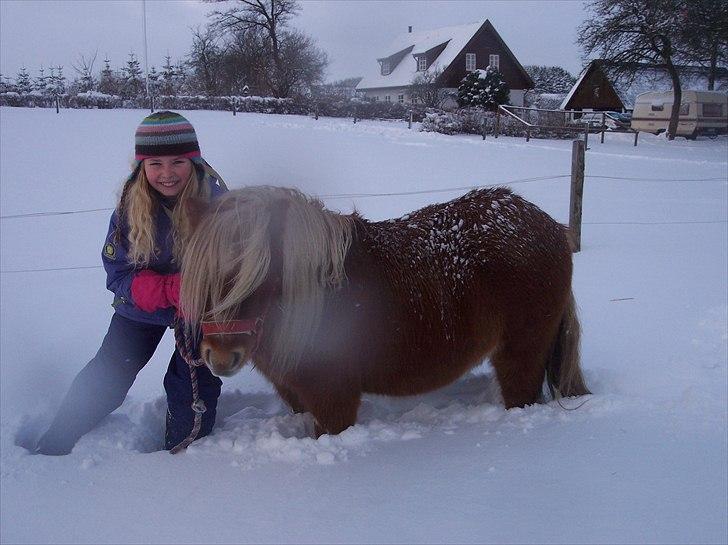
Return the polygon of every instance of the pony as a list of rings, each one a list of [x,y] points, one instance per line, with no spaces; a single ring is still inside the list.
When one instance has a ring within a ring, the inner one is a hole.
[[[250,360],[295,412],[310,412],[315,420],[315,435],[337,434],[355,423],[362,393],[405,396],[428,392],[453,382],[487,358],[493,365],[506,409],[543,401],[544,381],[553,399],[589,394],[579,363],[579,324],[571,287],[572,263],[566,228],[533,204],[503,187],[474,190],[447,203],[430,205],[396,219],[370,222],[359,214],[343,215],[326,209],[320,201],[292,188],[257,186],[230,191],[210,205],[196,203],[198,218],[182,261],[181,312],[192,329],[201,333],[200,356],[215,376],[232,376]]]

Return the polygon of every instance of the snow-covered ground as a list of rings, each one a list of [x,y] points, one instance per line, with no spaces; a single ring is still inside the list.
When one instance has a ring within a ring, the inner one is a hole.
[[[567,412],[554,403],[505,411],[488,364],[449,387],[425,396],[403,399],[366,397],[356,426],[335,437],[308,438],[306,417],[290,415],[263,379],[252,370],[225,381],[216,432],[175,457],[160,451],[165,403],[161,381],[173,343],[169,333],[121,407],[64,457],[30,456],[23,447],[44,428],[75,374],[97,350],[112,313],[99,258],[109,211],[8,218],[20,214],[112,208],[132,157],[133,133],[144,111],[63,111],[0,108],[0,230],[1,256],[0,369],[1,543],[485,542],[502,543],[727,543],[728,143],[725,138],[690,142],[641,135],[636,149],[629,138],[610,134],[603,145],[594,137],[587,152],[582,252],[576,255],[574,283],[583,327],[583,367],[594,394],[580,409]],[[436,135],[407,130],[406,124],[288,116],[185,112],[196,127],[205,156],[233,187],[261,183],[296,186],[305,192],[326,196],[327,206],[380,220],[465,193],[447,188],[514,182],[512,187],[562,222],[568,221],[569,177],[514,183],[536,177],[569,175],[571,142]],[[394,196],[336,197],[342,194],[422,192],[443,191]]]

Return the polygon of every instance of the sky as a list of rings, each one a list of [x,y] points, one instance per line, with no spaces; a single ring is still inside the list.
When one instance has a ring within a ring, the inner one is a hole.
[[[387,52],[387,45],[410,26],[419,31],[489,19],[522,64],[558,65],[577,75],[581,68],[580,49],[575,45],[576,27],[585,18],[584,3],[580,1],[545,1],[417,0],[301,0],[301,13],[293,20],[292,25],[312,35],[331,60],[325,77],[329,81],[363,74],[367,63],[373,63]],[[143,64],[143,4],[141,0],[0,0],[0,73],[13,78],[24,65],[33,77],[41,66],[63,66],[67,78],[75,77],[74,66],[82,55],[89,59],[98,50],[95,71],[101,70],[105,54],[111,61],[112,68],[120,68],[133,50]],[[167,54],[175,61],[185,57],[192,41],[190,29],[207,22],[206,13],[231,3],[212,4],[193,0],[146,0],[149,66],[161,67]]]

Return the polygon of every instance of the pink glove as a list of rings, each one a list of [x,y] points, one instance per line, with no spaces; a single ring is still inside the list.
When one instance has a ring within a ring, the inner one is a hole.
[[[153,312],[162,308],[175,307],[179,307],[179,296],[181,279],[179,273],[164,275],[146,269],[138,272],[132,281],[131,288],[131,292],[132,298],[137,307],[146,312]]]

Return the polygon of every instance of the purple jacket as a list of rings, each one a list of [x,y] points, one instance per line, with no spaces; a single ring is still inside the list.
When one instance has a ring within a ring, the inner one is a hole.
[[[119,225],[119,220],[116,210],[111,215],[109,228],[102,252],[102,261],[107,274],[106,287],[116,295],[112,304],[118,314],[133,320],[151,324],[173,326],[176,310],[172,307],[161,309],[151,313],[143,311],[134,304],[131,294],[131,284],[137,272],[142,269],[128,263],[128,238],[129,228],[125,220]],[[173,254],[172,225],[169,214],[159,205],[155,218],[157,250],[146,268],[162,274],[170,274],[179,272],[179,264],[174,261]],[[227,191],[225,185],[213,176],[206,174],[203,179],[203,183],[209,183],[212,199]],[[119,242],[115,241],[115,233],[120,226]]]

